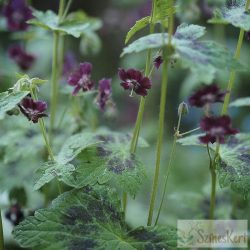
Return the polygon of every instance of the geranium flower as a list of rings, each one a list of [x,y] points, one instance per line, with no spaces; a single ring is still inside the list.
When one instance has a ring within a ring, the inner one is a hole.
[[[105,79],[105,78],[99,81],[99,87],[98,89],[99,93],[97,97],[97,103],[99,107],[102,111],[104,111],[106,104],[110,99],[112,91],[111,90],[111,79]]]
[[[211,85],[205,86],[197,91],[192,95],[189,98],[189,104],[192,106],[200,107],[204,107],[206,104],[210,104],[218,102],[223,102],[225,96],[227,92],[225,91],[221,91],[219,87],[215,84],[213,84]]]
[[[31,67],[35,60],[35,56],[31,55],[33,54],[28,53],[19,45],[12,45],[8,50],[9,57],[14,60],[19,67],[23,70],[25,71],[29,69]]]
[[[163,60],[162,56],[159,56],[155,58],[153,62],[155,67],[156,67],[158,70],[163,62]]]
[[[39,118],[45,117],[49,116],[43,112],[46,112],[47,106],[46,102],[42,101],[36,101],[34,100],[30,97],[25,97],[19,104],[20,111],[29,119],[27,120],[34,122],[32,123],[37,123]]]
[[[201,129],[206,132],[206,135],[204,136],[199,137],[200,141],[205,144],[208,144],[209,142],[213,143],[217,141],[221,144],[225,142],[225,136],[232,135],[236,134],[239,130],[232,128],[231,122],[231,118],[226,115],[222,115],[224,116],[214,117],[206,117],[201,120],[200,125]]]
[[[8,29],[11,31],[18,31],[25,30],[28,28],[28,24],[26,22],[33,17],[31,8],[28,6],[25,0],[9,0],[7,4],[3,7],[3,13],[7,20]]]
[[[81,63],[78,70],[73,73],[69,76],[68,81],[69,85],[73,86],[75,87],[72,94],[75,95],[82,89],[84,92],[88,91],[92,89],[94,85],[93,81],[91,80],[92,64],[91,64],[87,62],[83,62],[85,63]]]
[[[128,69],[127,71],[124,69],[119,69],[119,76],[122,81],[121,86],[126,90],[131,90],[131,95],[133,91],[137,94],[142,96],[146,96],[148,93],[148,89],[151,89],[152,83],[151,85],[151,80],[147,77],[143,76],[142,72],[138,71],[140,70],[132,69]]]

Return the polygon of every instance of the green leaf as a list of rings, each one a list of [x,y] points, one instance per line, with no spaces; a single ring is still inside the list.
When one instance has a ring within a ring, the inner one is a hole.
[[[205,34],[205,28],[197,25],[193,25],[181,24],[177,29],[172,41],[175,48],[175,53],[179,56],[182,63],[184,67],[187,67],[192,69],[195,68],[200,71],[204,72],[205,70],[218,69],[222,67],[229,69],[234,69],[236,70],[241,68],[239,63],[234,59],[232,54],[224,47],[212,41],[199,41],[198,39]],[[160,48],[168,43],[168,34],[157,33],[155,34],[147,35],[135,41],[126,47],[125,47],[123,51],[122,56],[129,53],[140,52],[144,50],[151,49],[158,49]],[[163,42],[163,37],[164,39],[164,45]]]
[[[244,98],[240,98],[230,103],[230,107],[237,107],[250,106],[250,97],[246,97]]]
[[[139,31],[146,27],[150,22],[151,17],[150,16],[146,16],[148,17],[145,17],[139,20],[137,20],[134,26],[132,26],[128,33],[127,33],[125,41],[125,44],[127,44],[132,37]]]
[[[104,186],[95,190],[88,188],[81,190],[73,190],[63,194],[54,200],[50,208],[37,210],[34,216],[27,217],[24,221],[17,226],[14,231],[14,236],[17,241],[22,247],[31,248],[38,250],[51,250],[58,249],[62,250],[99,249],[141,250],[146,249],[176,249],[176,230],[168,227],[143,227],[130,231],[124,220],[123,214],[121,211],[120,202],[114,193],[109,190]]]
[[[94,147],[84,150],[74,164],[76,169],[76,171],[64,177],[64,181],[67,185],[79,188],[89,185],[93,185],[97,183],[103,184],[108,182],[115,185],[117,188],[134,195],[138,190],[145,176],[145,172],[144,165],[138,160],[136,155],[130,153],[130,147],[131,137],[126,134],[114,133],[108,133],[100,133],[96,138],[104,142]],[[144,143],[139,142],[139,146],[145,146]]]
[[[231,137],[226,144],[221,145],[219,155],[220,153],[220,159],[218,163],[218,176],[220,184],[223,187],[230,186],[234,191],[243,195],[243,196],[247,196],[250,191],[250,134],[238,134],[238,135]]]
[[[16,105],[20,103],[24,97],[28,95],[29,92],[25,91],[19,91],[21,92],[12,93],[6,92],[0,93],[0,117],[5,115],[6,112],[11,110],[16,107]]]
[[[232,3],[229,7],[225,7],[221,10],[217,9],[214,14],[214,17],[208,22],[212,23],[215,23],[230,24],[236,27],[241,28],[246,31],[250,31],[250,10],[246,11],[245,9],[246,1],[244,0],[240,0],[236,1],[232,1]]]
[[[73,13],[70,14],[63,22],[59,23],[59,19],[57,15],[53,12],[49,10],[45,12],[38,11],[34,11],[33,14],[35,17],[35,19],[29,20],[28,23],[41,27],[48,30],[55,31],[74,36],[74,37],[79,38],[83,33],[98,30],[101,26],[101,22],[100,20],[96,18],[88,17],[85,13],[80,11]]]
[[[67,175],[74,172],[75,171],[75,167],[71,164],[62,164],[55,162],[46,162],[48,163],[44,163],[40,168],[39,167],[36,171],[34,183],[35,183],[34,188],[34,190],[38,190],[39,189],[47,183],[48,183],[54,179],[55,178],[56,178],[60,181],[63,181],[65,175]]]
[[[60,152],[56,158],[57,162],[63,164],[67,163],[71,161],[79,154],[85,149],[87,148],[95,145],[101,143],[101,140],[100,140],[95,137],[94,137],[92,133],[79,133],[70,137],[64,144]]]
[[[186,136],[186,137],[178,139],[177,142],[184,146],[204,146],[204,145],[200,143],[199,138],[199,137],[203,135],[204,134],[196,134],[194,135]]]

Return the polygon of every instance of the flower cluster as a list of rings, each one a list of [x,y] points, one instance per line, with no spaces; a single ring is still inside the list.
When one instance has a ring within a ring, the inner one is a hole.
[[[15,61],[16,63],[22,70],[27,71],[31,67],[35,60],[35,56],[34,56],[31,54],[26,52],[20,45],[16,44],[17,45],[12,45],[8,50],[9,57]]]
[[[26,116],[28,120],[34,122],[32,123],[37,123],[39,118],[45,117],[49,116],[43,112],[46,112],[47,106],[46,102],[42,101],[36,101],[34,100],[30,97],[25,97],[18,105],[22,114]]]
[[[152,85],[152,84],[150,79],[148,77],[144,76],[143,75],[141,71],[134,69],[129,69],[127,70],[123,69],[119,69],[119,76],[121,80],[122,80],[121,85],[125,90],[130,90],[132,95],[133,91],[134,92],[139,95],[143,96],[143,97],[147,96],[149,88],[150,90]]]
[[[210,116],[208,113],[207,116],[201,119],[200,124],[200,128],[207,134],[199,137],[201,143],[207,144],[209,143],[213,143],[217,142],[221,144],[225,142],[225,136],[232,135],[236,134],[239,130],[232,128],[231,119],[228,115],[218,116]],[[213,85],[206,86],[198,90],[193,94],[189,98],[189,103],[191,106],[195,106],[200,108],[215,103],[219,102],[223,102],[225,96],[227,92],[225,91],[221,91],[219,87],[215,84],[211,84]]]
[[[3,13],[7,20],[7,25],[9,30],[12,31],[19,31],[26,30],[28,27],[27,21],[33,17],[31,8],[28,6],[25,0],[9,0],[7,4],[5,5],[3,9]]]
[[[92,64],[88,63],[89,62],[85,62],[80,64],[79,68],[73,73],[69,76],[68,81],[69,85],[73,86],[74,88],[72,95],[76,96],[81,89],[84,92],[86,92],[94,89],[94,83],[91,79],[92,68]],[[112,94],[111,85],[111,79],[108,79],[104,78],[99,81],[98,94],[96,98],[96,102],[98,106],[101,111],[104,111],[105,109],[106,104],[111,100],[111,92]]]

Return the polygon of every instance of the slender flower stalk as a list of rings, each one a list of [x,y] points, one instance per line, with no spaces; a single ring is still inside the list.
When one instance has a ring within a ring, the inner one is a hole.
[[[165,49],[164,47],[163,50],[163,59],[164,57],[163,70],[162,80],[161,95],[160,107],[159,120],[159,130],[157,142],[156,163],[155,167],[155,171],[152,190],[150,201],[148,218],[147,225],[151,226],[152,222],[155,203],[158,186],[158,182],[160,170],[161,155],[164,131],[165,112],[166,102],[167,91],[168,79],[168,65],[169,61],[168,56],[168,49],[171,45],[173,32],[174,20],[173,6],[174,2],[173,0],[169,0],[169,5],[172,11],[169,14],[168,36],[168,44]]]
[[[230,101],[231,93],[235,83],[236,74],[235,70],[233,70],[230,72],[229,83],[228,81],[227,91],[228,91],[224,101],[221,114],[227,114],[228,110],[229,103]],[[235,59],[239,59],[240,57],[241,49],[243,42],[244,37],[244,33],[245,33],[243,29],[240,29],[240,32],[236,49],[234,57]],[[250,0],[247,0],[245,8],[246,12],[249,8],[250,4]]]
[[[183,113],[184,106],[182,104],[182,107],[179,113],[179,117],[177,126],[176,131],[174,135],[174,141],[173,139],[172,149],[171,151],[169,160],[166,174],[164,183],[164,187],[163,192],[159,209],[157,215],[155,223],[155,227],[158,223],[158,222],[162,208],[166,193],[167,189],[167,185],[169,176],[171,171],[172,165],[173,160],[174,160],[176,149],[177,140],[178,140],[180,134],[179,133],[181,121]]]
[[[4,241],[3,228],[2,219],[1,212],[1,208],[0,210],[0,250],[4,250]]]
[[[143,118],[145,106],[146,99],[142,96],[140,100],[139,109],[137,115],[136,121],[134,129],[130,146],[130,153],[134,154],[136,151],[138,140],[140,132],[140,129]],[[145,76],[147,77],[150,75],[151,69],[150,67],[152,58],[152,51],[150,48],[147,52],[147,56],[145,68]],[[155,5],[154,1],[156,0],[152,0],[152,5],[151,18],[150,25],[149,34],[152,34],[154,31],[155,26],[153,20],[154,20],[155,10]],[[127,193],[124,193],[123,196],[122,201],[123,199],[123,209],[124,213],[126,213],[127,201]]]
[[[56,112],[58,99],[58,79],[60,71],[60,66],[58,70],[59,56],[59,48],[60,36],[59,32],[55,31],[53,37],[53,50],[52,67],[52,71],[51,82],[52,86],[51,89],[52,93],[51,98],[51,113],[49,135],[50,143],[52,143],[53,139],[52,140],[53,134],[53,128],[54,130]],[[65,4],[65,0],[60,0],[58,15],[59,17],[59,22],[61,22],[63,16]]]

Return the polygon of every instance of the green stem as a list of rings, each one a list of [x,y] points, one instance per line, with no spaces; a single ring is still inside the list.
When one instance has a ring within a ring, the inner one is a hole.
[[[168,83],[168,61],[169,63],[167,52],[167,48],[164,48],[163,51],[164,62],[163,65],[163,74],[162,78],[161,95],[160,105],[159,122],[159,131],[157,140],[157,144],[156,161],[154,177],[153,181],[153,185],[150,200],[149,211],[147,225],[151,227],[153,215],[156,197],[158,186],[158,182],[160,170],[161,155],[164,131],[165,110],[166,106],[167,87]],[[169,0],[169,5],[172,10],[169,14],[168,38],[168,46],[172,45],[171,44],[172,39],[174,22],[173,9],[173,0]]]
[[[40,118],[38,121],[39,126],[45,143],[48,153],[50,157],[50,160],[54,161],[54,156],[51,148],[50,145],[47,135],[45,126],[43,118]],[[37,97],[33,90],[31,89],[30,91],[31,95],[34,100],[37,100]]]
[[[52,76],[51,80],[52,86],[51,92],[52,91],[51,99],[51,103],[50,122],[50,128],[49,133],[50,143],[52,143],[52,139],[55,120],[56,110],[57,106],[57,102],[58,96],[57,98],[58,90],[58,73],[57,69],[58,65],[58,56],[59,38],[59,34],[58,32],[54,32],[53,45],[53,50],[52,69]]]
[[[229,81],[228,83],[227,90],[228,92],[225,97],[222,109],[222,115],[227,114],[228,110],[228,108],[232,91],[233,88],[235,83],[236,74],[235,70],[232,70],[230,73]],[[244,30],[242,29],[240,29],[240,32],[238,40],[237,46],[234,57],[235,59],[239,59],[240,57],[241,50],[243,42],[244,36]],[[250,0],[249,0],[246,2],[246,6],[245,9],[247,10],[249,9],[250,1]]]
[[[4,242],[3,227],[2,220],[1,209],[0,210],[0,250],[4,250]]]
[[[60,0],[59,7],[58,15],[59,17],[59,22],[63,21],[62,20],[63,15],[65,7],[65,0]]]
[[[210,170],[211,174],[211,191],[210,200],[210,204],[209,219],[212,220],[214,219],[215,202],[216,200],[216,174],[215,170],[211,168]]]
[[[167,185],[168,181],[172,166],[172,163],[175,155],[176,149],[176,144],[178,139],[178,135],[179,133],[182,116],[182,111],[181,111],[179,116],[177,128],[174,137],[172,148],[169,161],[165,178],[163,194],[162,195],[160,206],[158,211],[155,223],[155,227],[158,223],[158,222],[162,208],[166,193],[167,189]]]
[[[140,132],[140,129],[143,118],[145,106],[145,101],[146,101],[145,97],[141,97],[135,125],[131,142],[130,147],[130,153],[134,154],[136,151],[138,140]],[[145,76],[149,76],[150,72],[150,68],[152,56],[152,52],[150,48],[147,53],[147,56],[145,68]],[[154,0],[152,0],[152,7],[151,16],[150,29],[149,34],[152,34],[154,31],[155,26],[153,21],[155,12],[155,7]],[[127,193],[124,193],[123,196],[123,209],[124,213],[126,213],[127,201]]]

